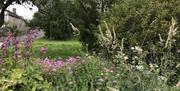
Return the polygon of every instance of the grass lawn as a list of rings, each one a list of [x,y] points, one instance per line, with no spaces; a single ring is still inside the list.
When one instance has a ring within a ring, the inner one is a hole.
[[[82,50],[81,49],[82,46],[80,42],[75,40],[67,41],[57,41],[49,40],[41,39],[37,39],[39,40],[35,40],[33,43],[33,55],[34,57],[38,57],[41,56],[40,50],[41,46],[42,48],[43,46],[48,48],[48,51],[46,55],[44,55],[50,58],[57,58],[61,57],[62,58],[70,56],[82,56],[83,54]]]

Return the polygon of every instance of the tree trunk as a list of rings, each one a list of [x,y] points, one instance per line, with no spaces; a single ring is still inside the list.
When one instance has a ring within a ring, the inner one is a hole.
[[[7,7],[11,5],[15,0],[7,0],[5,4],[3,6],[2,4],[0,15],[0,28],[4,23],[4,15],[5,11],[7,8]]]
[[[0,16],[0,28],[4,23],[4,11],[1,11]]]

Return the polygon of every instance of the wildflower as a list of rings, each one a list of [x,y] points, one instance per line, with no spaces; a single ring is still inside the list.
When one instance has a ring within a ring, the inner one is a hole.
[[[113,86],[117,85],[117,81],[115,80],[113,80],[112,84]]]
[[[26,56],[27,57],[29,58],[30,56],[31,55],[27,54],[26,53],[29,53],[30,49],[31,48],[33,39],[35,39],[37,37],[38,33],[36,30],[30,30],[26,33],[24,41],[25,52],[26,51],[25,53]]]
[[[179,50],[178,48],[177,53],[180,53],[180,49]]]
[[[99,79],[98,80],[98,81],[103,83],[104,81],[105,83],[105,79],[101,78]]]
[[[137,68],[137,69],[141,71],[143,71],[144,67],[141,65],[139,65],[135,67]]]
[[[132,47],[130,48],[134,51],[132,52],[140,53],[138,54],[142,53],[143,49],[138,46],[134,46],[136,47]]]
[[[79,59],[79,57],[68,57],[70,58],[66,59],[67,62],[71,64],[72,64],[76,63]]]
[[[55,72],[60,69],[60,68],[64,66],[64,62],[61,60],[54,61],[47,58],[45,58],[42,62],[41,59],[36,59],[35,63],[41,66],[42,67],[44,71],[50,73]]]
[[[138,46],[135,46],[135,50],[139,52],[140,52],[144,51]]]
[[[176,87],[180,88],[180,80],[176,85]]]
[[[117,72],[116,76],[120,76],[119,72],[118,74]]]
[[[51,60],[47,58],[43,59],[45,60],[37,59],[36,59],[35,63],[41,67],[42,67],[43,70],[49,74],[54,73],[52,72],[56,72],[63,67],[69,64],[73,64],[77,62],[78,59],[79,61],[79,57],[69,57],[68,60],[67,58],[65,63],[63,60],[59,59],[55,61],[56,60]],[[67,70],[70,70],[70,74],[72,72],[71,68],[72,67],[68,66],[69,69]]]
[[[45,47],[41,47],[40,52],[44,54],[46,54],[48,50],[49,49]]]
[[[163,76],[158,76],[158,79],[161,80],[167,80],[167,78]]]
[[[69,84],[70,85],[71,85],[75,82],[70,81]]]
[[[129,58],[126,56],[124,56],[124,60],[127,60]]]
[[[14,38],[12,33],[10,32],[8,32],[6,37],[4,38],[2,43],[1,48],[3,51],[3,55],[6,55],[7,54],[9,45],[11,44]]]

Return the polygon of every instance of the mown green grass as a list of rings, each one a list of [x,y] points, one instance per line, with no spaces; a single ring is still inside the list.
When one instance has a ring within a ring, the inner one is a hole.
[[[72,56],[81,56],[85,53],[83,53],[81,47],[82,49],[82,46],[80,42],[76,40],[64,41],[56,41],[52,40],[38,39],[37,41],[36,39],[33,43],[33,48],[32,46],[33,50],[32,48],[33,52],[33,56],[35,57],[44,56],[52,58],[57,58],[61,57],[62,58]],[[42,47],[46,47],[48,48],[48,52],[44,55],[43,56],[40,52],[40,48]]]

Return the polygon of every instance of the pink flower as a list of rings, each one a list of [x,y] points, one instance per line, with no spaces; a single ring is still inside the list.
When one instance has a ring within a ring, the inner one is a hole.
[[[40,66],[43,70],[45,72],[49,74],[56,72],[63,67],[70,66],[72,65],[70,64],[74,64],[78,62],[77,61],[81,58],[77,57],[68,57],[70,58],[66,59],[65,63],[64,61],[59,59],[57,60],[51,60],[47,58],[43,59],[45,60],[37,59],[35,62],[36,64]]]
[[[79,59],[79,57],[68,57],[70,58],[66,59],[67,62],[71,64],[72,64],[76,63]]]
[[[43,47],[41,47],[40,52],[44,54],[47,53],[48,49],[49,48]]]

